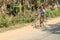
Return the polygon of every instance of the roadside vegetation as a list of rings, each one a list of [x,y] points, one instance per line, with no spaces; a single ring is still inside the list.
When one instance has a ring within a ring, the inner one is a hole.
[[[8,1],[0,0],[1,5],[0,3],[0,10],[1,8],[0,13],[0,29],[4,30],[6,29],[7,31],[9,29],[22,27],[23,26],[15,27],[10,27],[15,25],[18,24],[23,24],[24,26],[24,23],[30,23],[34,21],[35,19],[35,14],[34,16],[36,9],[37,11],[37,7],[43,2],[39,2],[42,0],[30,1],[26,1],[26,3],[21,0],[20,2],[19,0],[15,1],[14,0],[12,1],[13,0]],[[60,16],[60,6],[59,8],[51,10],[52,9],[46,8],[46,14],[48,18],[51,18]],[[47,3],[49,2],[48,0]],[[8,3],[9,1],[9,5]],[[59,2],[59,1],[58,0],[58,2]],[[29,3],[28,4],[28,2],[29,2]],[[33,4],[33,2],[34,2],[34,3]],[[35,6],[32,6],[33,5]],[[48,7],[48,6],[47,5],[47,7]],[[53,8],[53,7],[52,6],[52,8]],[[2,30],[0,30],[0,31],[1,31]]]

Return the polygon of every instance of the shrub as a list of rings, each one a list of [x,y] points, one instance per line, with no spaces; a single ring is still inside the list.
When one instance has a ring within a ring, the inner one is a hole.
[[[59,9],[57,10],[52,10],[46,9],[46,15],[49,17],[55,17],[60,16],[60,10]]]

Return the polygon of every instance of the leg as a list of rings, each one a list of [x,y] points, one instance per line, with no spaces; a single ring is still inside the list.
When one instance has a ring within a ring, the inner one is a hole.
[[[42,27],[42,17],[40,17],[40,27]]]
[[[40,27],[44,27],[44,15],[45,14],[41,15],[40,20]]]

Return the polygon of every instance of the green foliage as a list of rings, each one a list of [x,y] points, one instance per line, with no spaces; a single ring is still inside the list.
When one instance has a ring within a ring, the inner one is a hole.
[[[10,16],[3,14],[0,16],[0,27],[6,27],[17,24],[25,23],[29,23],[34,21],[35,19],[34,12],[31,12],[27,10],[26,9],[24,13],[20,13],[20,14],[14,17],[15,16]],[[60,16],[60,10],[59,9],[57,10],[52,10],[46,9],[46,15],[50,18],[51,17],[55,17]]]
[[[7,26],[7,21],[5,17],[5,15],[1,15],[3,16],[0,16],[0,27],[7,27],[8,25]]]
[[[15,5],[13,8],[17,11],[15,12],[18,13],[20,9],[19,10],[19,5]]]
[[[38,5],[40,5],[41,1],[40,3],[41,0],[37,0]]]
[[[5,27],[11,26],[17,24],[25,23],[29,23],[33,21],[34,19],[34,13],[31,13],[26,11],[25,14],[22,13],[14,17],[15,16],[10,16],[2,14],[0,17],[0,28]]]
[[[24,13],[21,11],[22,5],[20,3],[17,3],[16,5],[15,1],[11,1],[10,4],[14,9],[16,11],[16,13],[18,13],[18,15],[17,15],[15,17],[11,15],[11,16],[6,15],[6,13],[5,14],[1,13],[1,15],[0,15],[0,27],[8,27],[8,26],[15,25],[15,24],[21,24],[21,23],[30,23],[30,22],[33,22],[35,20],[34,12],[31,12],[30,10],[26,10],[25,5],[23,5],[24,6]],[[49,10],[49,9],[46,9],[46,14],[48,17],[57,17],[57,16],[60,16],[60,9],[57,9],[57,10]],[[40,2],[41,0],[37,0],[38,7],[40,5],[41,2]],[[7,8],[7,12],[10,11],[10,8]],[[19,14],[18,12],[20,12]],[[6,3],[4,2],[4,3]],[[19,2],[19,1],[18,1]],[[9,2],[8,2],[9,3]],[[21,12],[20,11],[21,11]]]
[[[49,17],[55,17],[60,16],[60,10],[59,9],[57,10],[52,10],[46,9],[46,15]]]

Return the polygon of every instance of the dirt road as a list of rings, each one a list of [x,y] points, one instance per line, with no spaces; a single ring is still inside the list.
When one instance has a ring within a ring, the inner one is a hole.
[[[47,26],[46,27],[48,28],[39,29],[33,28],[34,27],[28,24],[26,27],[14,30],[9,31],[2,33],[0,33],[0,40],[60,40],[60,17],[56,18],[54,18],[47,21]]]

